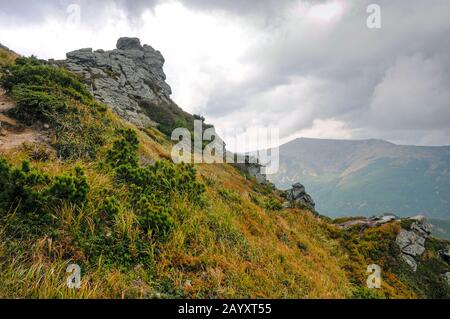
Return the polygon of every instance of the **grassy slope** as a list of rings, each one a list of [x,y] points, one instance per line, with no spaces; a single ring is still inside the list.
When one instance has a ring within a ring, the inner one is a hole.
[[[1,272],[0,277],[0,296],[5,297],[143,297],[155,296],[159,293],[168,297],[274,297],[341,298],[349,295],[349,285],[344,272],[339,266],[342,259],[341,252],[334,241],[327,237],[322,224],[308,212],[289,210],[278,212],[269,212],[253,203],[248,194],[257,194],[252,188],[253,182],[247,180],[229,165],[198,166],[198,175],[207,185],[206,195],[207,205],[203,209],[195,208],[180,199],[175,199],[176,214],[184,216],[178,219],[167,241],[157,244],[160,254],[156,257],[154,274],[149,275],[147,270],[138,268],[125,271],[101,265],[88,265],[89,270],[83,273],[83,284],[80,290],[72,291],[65,288],[65,267],[77,258],[66,258],[60,243],[52,243],[43,237],[30,245],[32,251],[16,251],[7,258],[5,245],[10,239],[2,235],[0,239]],[[93,163],[78,161],[79,165],[85,169],[92,191],[89,198],[91,207],[99,206],[103,200],[96,190],[115,187],[111,178],[98,172]],[[32,166],[53,175],[71,171],[74,163],[53,161],[45,163],[32,161]],[[164,150],[141,132],[141,154],[147,158],[158,159]],[[82,221],[78,220],[77,212],[69,207],[54,213],[60,216],[66,229],[77,228]],[[28,156],[22,151],[15,151],[2,155],[17,165]],[[223,188],[232,190],[241,201],[237,203],[231,202],[220,194]],[[133,217],[125,215],[118,218],[116,227],[128,228],[127,222]]]
[[[147,237],[152,252],[150,266],[138,262],[125,266],[119,262],[111,263],[101,249],[96,255],[83,249],[79,243],[100,231],[96,221],[101,208],[105,203],[105,191],[115,194],[125,206],[131,196],[127,187],[116,183],[113,174],[101,165],[115,138],[114,128],[128,127],[137,131],[140,143],[139,156],[141,163],[146,164],[169,157],[171,145],[162,134],[154,130],[141,131],[120,119],[110,111],[88,114],[90,123],[108,123],[103,135],[103,145],[96,150],[96,158],[84,157],[62,160],[55,156],[43,161],[29,147],[6,151],[0,155],[17,168],[23,160],[30,160],[31,167],[52,176],[71,173],[76,164],[84,170],[90,187],[86,203],[82,206],[63,204],[55,208],[52,214],[58,222],[57,237],[49,235],[25,237],[10,235],[8,220],[18,214],[12,209],[6,213],[6,222],[0,226],[0,297],[30,297],[49,298],[60,297],[95,298],[148,297],[207,297],[344,298],[351,294],[351,286],[341,266],[344,256],[336,241],[329,237],[324,223],[308,212],[295,209],[279,211],[270,211],[258,205],[277,195],[247,179],[230,165],[197,165],[197,179],[207,185],[202,205],[194,205],[183,197],[174,195],[170,202],[173,226],[165,241]],[[137,236],[135,211],[129,207],[114,215],[110,228],[114,235],[125,233],[129,237]],[[78,263],[82,268],[82,289],[71,290],[66,287],[66,266],[71,263]],[[55,134],[53,140],[57,146],[68,141],[58,142],[64,134]],[[77,108],[85,111],[86,105],[77,103]],[[86,228],[86,238],[78,236]],[[64,127],[72,125],[70,116]]]
[[[118,183],[112,170],[105,165],[108,153],[117,137],[114,132],[116,128],[131,128],[136,131],[139,141],[139,158],[142,165],[170,158],[171,143],[159,131],[152,129],[141,131],[120,119],[110,111],[84,112],[90,107],[68,99],[67,104],[75,103],[76,109],[89,118],[88,127],[106,126],[101,133],[103,142],[99,145],[86,141],[86,146],[96,156],[81,156],[72,148],[77,156],[63,160],[54,155],[38,156],[51,146],[27,147],[4,152],[0,155],[17,168],[25,160],[29,160],[32,167],[53,177],[72,172],[75,165],[80,166],[85,172],[90,188],[85,204],[76,206],[65,202],[52,208],[52,216],[57,221],[56,236],[51,233],[42,235],[11,233],[10,229],[16,229],[12,219],[23,218],[17,210],[0,211],[3,222],[0,226],[0,297],[79,298],[147,298],[151,297],[228,298],[322,298],[371,297],[405,298],[433,296],[429,291],[435,288],[436,276],[427,272],[433,267],[419,267],[430,279],[430,288],[421,289],[422,282],[409,273],[395,256],[398,252],[393,244],[399,226],[393,225],[361,232],[343,232],[307,211],[296,209],[272,210],[266,203],[280,200],[277,194],[247,178],[230,165],[197,165],[197,180],[206,185],[201,204],[193,204],[186,195],[172,194],[168,203],[173,224],[166,238],[160,240],[142,232],[138,223],[139,211],[131,204],[133,195],[128,184]],[[383,287],[378,293],[364,288],[367,264],[381,262],[384,268]],[[73,135],[72,125],[78,121],[78,117],[68,116],[61,127],[55,125],[52,143],[65,152],[70,139],[66,139],[67,131]],[[78,263],[82,268],[82,289],[71,290],[66,287],[66,266],[71,263]],[[106,194],[116,196],[122,208],[104,220],[103,210],[106,200]],[[100,242],[99,249],[92,251],[89,246],[100,234],[115,240]],[[146,262],[141,262],[133,256],[146,253]],[[135,238],[123,245],[124,239]],[[107,222],[108,227],[102,227],[102,222]],[[439,271],[443,271],[442,265],[438,264]],[[428,256],[433,263],[433,256]]]

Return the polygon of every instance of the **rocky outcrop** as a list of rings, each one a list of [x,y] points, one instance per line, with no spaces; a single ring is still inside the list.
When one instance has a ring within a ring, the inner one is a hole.
[[[248,155],[245,155],[244,158],[243,163],[238,162],[234,164],[237,168],[245,174],[247,174],[252,177],[256,179],[256,181],[260,184],[269,184],[269,183],[266,176],[263,172],[262,174],[263,165],[261,165],[257,159]]]
[[[155,126],[159,123],[157,118],[152,118],[151,112],[144,105],[153,105],[160,106],[174,103],[170,100],[171,88],[165,81],[166,77],[163,70],[164,59],[160,52],[147,45],[142,46],[138,38],[119,38],[115,50],[108,51],[100,50],[94,51],[90,48],[78,50],[68,53],[66,60],[57,62],[62,64],[68,69],[83,76],[90,90],[97,99],[108,105],[119,115],[129,121],[139,126]]]
[[[448,272],[442,275],[444,280],[450,285],[450,272]]]
[[[301,207],[305,207],[313,211],[315,211],[315,203],[311,196],[307,193],[305,188],[301,183],[297,183],[293,185],[292,184],[292,188],[286,191],[284,195],[286,199],[286,201],[284,205],[286,207],[293,207],[297,206]]]
[[[337,224],[336,226],[343,229],[347,229],[356,226],[362,226],[366,228],[368,228],[377,227],[390,222],[393,221],[398,220],[396,216],[389,214],[385,214],[387,215],[375,216],[367,218],[360,217],[362,218],[356,218]]]
[[[424,216],[417,216],[404,220],[409,223],[409,229],[402,228],[399,233],[396,239],[396,242],[399,247],[401,251],[401,256],[406,263],[415,271],[417,270],[417,263],[415,258],[420,256],[424,253],[425,249],[425,243],[427,239],[431,233],[431,224],[426,220]]]

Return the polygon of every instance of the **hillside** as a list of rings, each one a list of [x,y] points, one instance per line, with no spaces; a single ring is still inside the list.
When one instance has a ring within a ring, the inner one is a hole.
[[[280,146],[280,171],[269,178],[279,187],[286,188],[296,182],[301,182],[316,201],[318,211],[329,216],[368,216],[386,213],[392,213],[402,216],[421,214],[435,218],[450,219],[450,146],[440,147],[401,146],[380,140],[363,140],[359,141],[341,140],[327,140],[300,138]]]
[[[443,253],[450,244],[429,236],[424,221],[417,219],[380,222],[364,221],[359,225],[347,227],[344,221],[332,221],[301,207],[283,208],[283,192],[263,184],[229,164],[172,164],[170,153],[173,144],[165,133],[166,127],[160,117],[162,113],[172,119],[175,106],[145,115],[154,123],[148,126],[123,119],[117,105],[111,106],[100,99],[101,94],[85,75],[67,70],[64,62],[46,61],[14,56],[6,50],[1,79],[2,93],[2,141],[0,148],[0,298],[435,298],[450,297],[449,277],[450,267]],[[367,265],[377,263],[384,269],[381,289],[366,289]],[[82,276],[79,290],[66,286],[66,267],[74,263],[80,266]],[[123,74],[102,74],[118,84]],[[37,139],[25,139],[25,143],[12,143],[12,139],[22,141],[24,134],[31,134]],[[119,54],[137,55],[136,48],[124,49]],[[406,262],[405,254],[414,260],[415,269]],[[401,236],[411,236],[411,242],[403,245]],[[128,91],[127,83],[115,88]],[[410,255],[410,246],[418,248]],[[146,103],[138,106],[146,110]]]

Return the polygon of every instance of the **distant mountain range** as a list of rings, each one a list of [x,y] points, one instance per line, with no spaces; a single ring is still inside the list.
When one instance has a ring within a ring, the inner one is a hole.
[[[280,169],[277,174],[272,175],[268,178],[280,188],[287,188],[294,183],[301,182],[316,201],[318,212],[333,217],[354,215],[365,216],[383,213],[393,213],[399,216],[408,216],[420,214],[439,219],[450,219],[450,146],[436,147],[410,146],[396,145],[383,140],[333,140],[301,138],[280,146]]]

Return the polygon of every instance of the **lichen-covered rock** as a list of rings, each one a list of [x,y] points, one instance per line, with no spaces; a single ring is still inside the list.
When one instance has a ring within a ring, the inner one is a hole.
[[[117,43],[117,49],[109,51],[86,49],[82,49],[67,53],[67,59],[61,62],[68,69],[83,76],[88,84],[89,88],[95,97],[112,108],[118,115],[139,126],[154,126],[158,125],[158,119],[152,117],[142,102],[155,105],[169,105],[174,104],[170,98],[172,88],[165,82],[166,78],[163,69],[164,59],[160,52],[147,45],[142,46],[138,38],[120,38]]]
[[[425,238],[428,238],[430,235],[432,230],[432,226],[423,215],[420,215],[409,218],[409,220],[415,221],[411,224],[411,229],[415,231]]]

